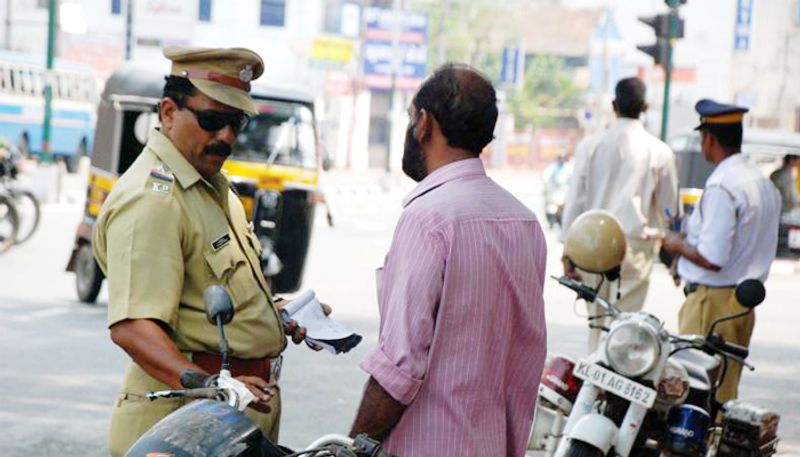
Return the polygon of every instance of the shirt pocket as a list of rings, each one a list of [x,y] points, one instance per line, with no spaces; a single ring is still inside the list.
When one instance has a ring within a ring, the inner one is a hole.
[[[239,306],[248,302],[255,296],[258,291],[259,287],[249,268],[247,261],[242,253],[237,252],[233,244],[229,244],[217,251],[207,251],[204,256],[212,272],[215,279],[228,291],[235,306]]]
[[[254,232],[250,230],[246,230],[245,233],[247,239],[250,245],[254,250],[259,258],[259,260],[262,253],[262,247],[260,241],[257,236]]]

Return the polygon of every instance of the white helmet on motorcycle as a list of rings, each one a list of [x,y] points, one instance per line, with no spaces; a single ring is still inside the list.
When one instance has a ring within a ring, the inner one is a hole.
[[[567,231],[564,244],[564,255],[573,265],[582,270],[593,273],[604,274],[610,279],[617,279],[619,272],[619,268],[625,256],[626,248],[625,234],[618,220],[611,213],[601,210],[590,210],[580,215],[571,225]]]

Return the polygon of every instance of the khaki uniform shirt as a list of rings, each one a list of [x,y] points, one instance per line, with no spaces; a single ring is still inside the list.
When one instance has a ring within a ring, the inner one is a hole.
[[[218,353],[218,333],[207,320],[204,307],[203,291],[211,284],[220,284],[229,292],[235,308],[234,318],[225,328],[232,356],[249,359],[276,356],[286,347],[286,338],[260,266],[260,243],[248,226],[242,205],[224,176],[219,173],[206,181],[160,131],[154,129],[142,153],[115,185],[103,206],[93,231],[93,247],[98,263],[108,279],[109,292],[108,321],[109,326],[126,319],[154,319],[166,324],[173,339],[182,352],[201,351]]]

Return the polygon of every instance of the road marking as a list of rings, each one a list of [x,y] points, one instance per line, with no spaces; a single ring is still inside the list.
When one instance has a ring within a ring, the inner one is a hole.
[[[70,313],[72,309],[61,307],[56,308],[49,308],[41,310],[29,312],[29,313],[21,315],[13,315],[7,317],[8,321],[20,323],[27,322],[31,322],[35,320],[50,318]]]

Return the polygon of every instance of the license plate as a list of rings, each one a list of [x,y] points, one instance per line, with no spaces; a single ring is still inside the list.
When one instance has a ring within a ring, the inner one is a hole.
[[[604,390],[612,393],[633,403],[649,408],[654,404],[656,396],[656,391],[600,366],[596,364],[583,361],[579,361],[573,371],[575,376]]]
[[[791,249],[800,249],[800,229],[790,228],[788,234],[788,247]]]

